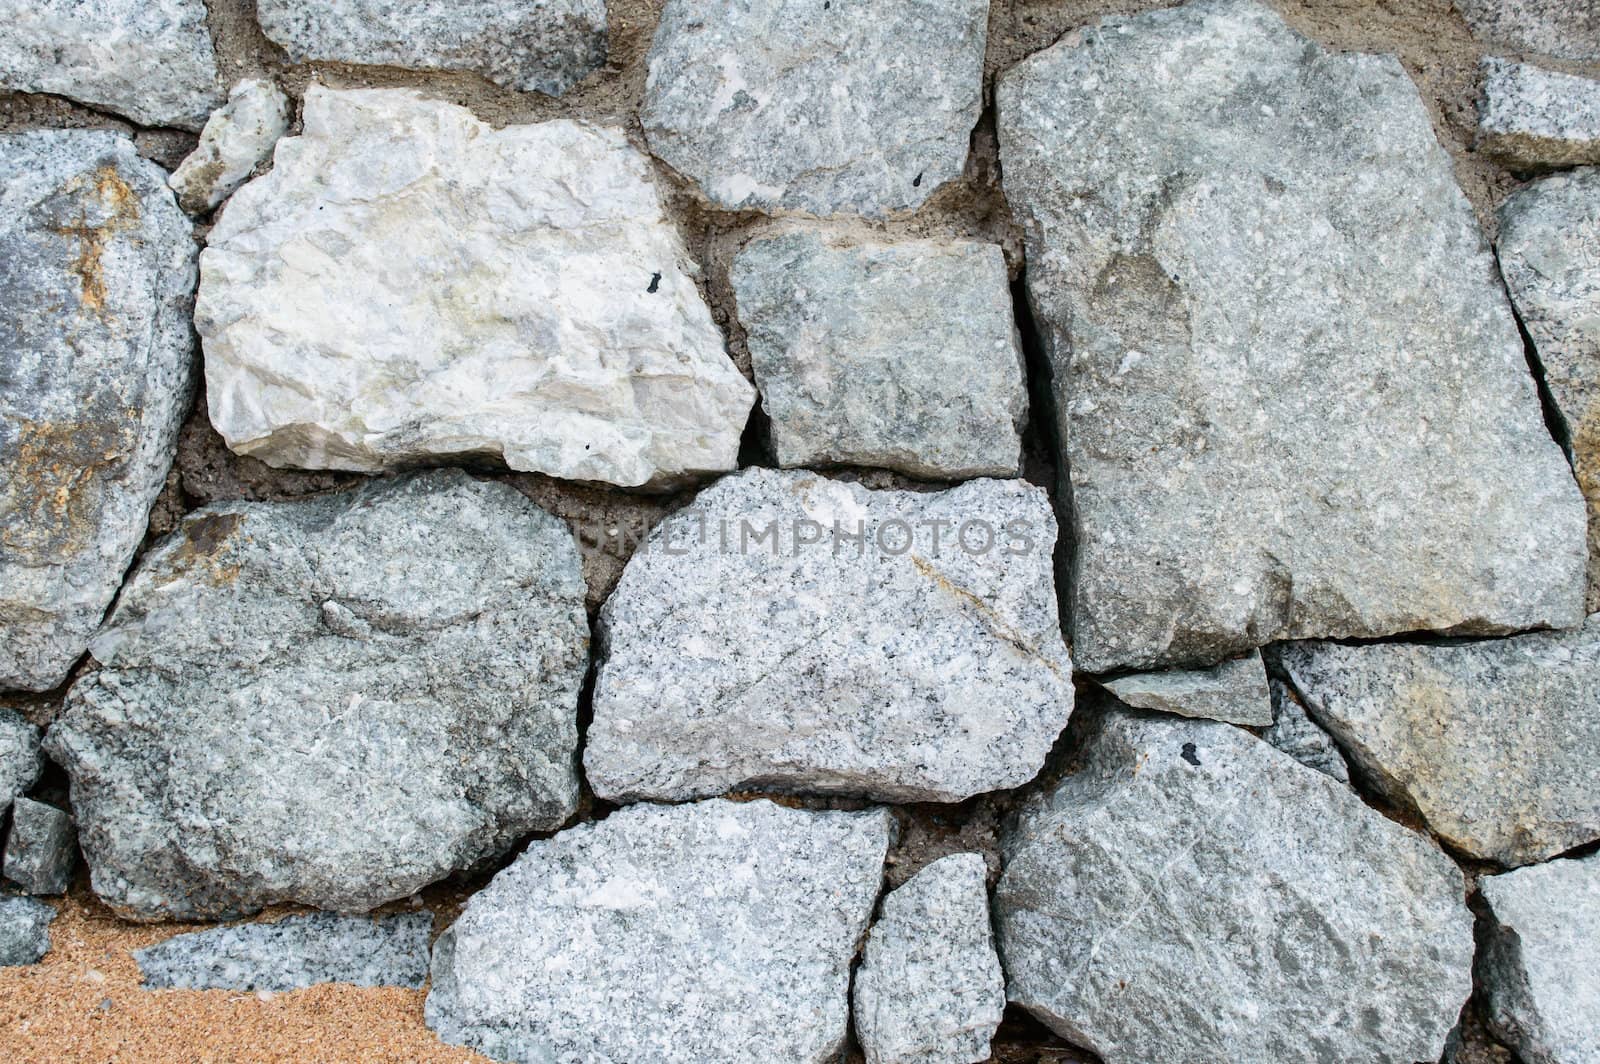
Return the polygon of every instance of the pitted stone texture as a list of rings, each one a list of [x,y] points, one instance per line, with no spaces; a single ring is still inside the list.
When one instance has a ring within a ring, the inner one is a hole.
[[[765,800],[746,803],[713,800],[688,806],[633,806],[537,842],[479,893],[436,945],[425,1019],[445,1041],[472,1046],[497,1059],[528,1064],[570,1060],[598,1064],[768,1064],[776,1054],[787,1064],[833,1064],[841,1055],[846,1035],[850,965],[878,895],[893,822],[887,811],[815,812],[781,807]]]
[[[1479,962],[1479,976],[1487,992],[1487,1018],[1492,1030],[1528,1064],[1593,1064],[1600,1059],[1600,970],[1595,965],[1596,943],[1600,941],[1600,855],[1578,860],[1561,860],[1479,880],[1479,887],[1490,911],[1491,929]]]
[[[1600,9],[1586,0],[1453,0],[1454,7],[1462,14],[1475,36],[1493,46],[1576,60],[1600,58]]]
[[[972,1064],[990,1059],[990,1043],[1005,1008],[1005,982],[993,943],[984,857],[962,852],[931,863],[884,899],[879,918],[868,935],[862,963],[856,974],[853,1001],[854,1026],[867,1064]]]
[[[375,482],[354,492],[283,503],[219,503],[187,516],[179,530],[147,553],[91,649],[101,668],[76,682],[44,744],[71,776],[73,805],[95,892],[126,917],[223,918],[285,901],[345,912],[363,911],[503,852],[530,831],[555,829],[574,812],[578,793],[576,703],[587,660],[587,626],[577,550],[566,527],[508,486],[476,482],[457,471]]]
[[[1264,665],[1259,650],[1248,655],[1225,661],[1208,669],[1178,670],[1130,675],[1102,681],[1102,685],[1126,705],[1189,717],[1209,719],[1247,726],[1267,727],[1273,720],[1273,709]]]
[[[1322,643],[1285,645],[1279,658],[1315,719],[1332,733],[1358,769],[1394,802],[1414,807],[1443,841],[1475,857],[1514,866],[1539,861],[1600,838],[1600,613],[1577,630],[1450,645],[1383,644],[1356,646]]]
[[[1589,525],[1588,609],[1600,611],[1600,170],[1586,169],[1543,179],[1513,194],[1501,210],[1498,248],[1500,268],[1541,364],[1547,385],[1565,424],[1577,478],[1588,503]]]
[[[304,134],[280,142],[272,171],[234,193],[204,252],[196,322],[205,347],[210,418],[232,449],[275,465],[371,472],[480,454],[502,456],[510,468],[631,486],[733,468],[754,391],[731,362],[694,281],[695,266],[662,208],[646,158],[619,131],[563,120],[494,130],[461,108],[399,90],[330,91],[314,85],[304,97]]]
[[[412,913],[369,917],[313,913],[292,915],[272,923],[253,923],[180,934],[148,948],[133,951],[147,989],[166,988],[289,991],[324,983],[422,988],[427,981],[432,913]]]
[[[1005,868],[994,899],[1010,997],[1070,1041],[1096,1052],[1107,1064],[1278,1064],[1361,1060],[1400,1064],[1437,1060],[1471,990],[1472,930],[1461,873],[1435,844],[1370,810],[1354,792],[1228,724],[1116,711],[1085,721],[1078,768],[1054,789],[1029,802],[1005,842]]]
[[[190,224],[165,186],[166,174],[137,155],[132,141],[110,133],[87,131],[45,131],[0,137],[0,470],[0,688],[47,690],[64,682],[114,596],[147,528],[148,516],[173,460],[178,431],[193,398],[193,344],[190,320],[196,252]]]
[[[959,801],[978,793],[1019,786],[1037,774],[1072,709],[1071,665],[1060,634],[1052,576],[1055,524],[1045,492],[1018,481],[977,480],[943,492],[876,491],[807,473],[751,469],[718,482],[651,532],[600,613],[601,654],[585,751],[585,775],[597,794],[610,800],[681,800],[748,788],[863,795],[891,801]]]
[[[43,754],[40,745],[40,732],[19,713],[9,708],[0,707],[0,818],[13,800],[27,791],[36,783],[44,765]]]
[[[68,812],[27,798],[17,798],[12,806],[10,827],[0,868],[5,878],[31,894],[44,895],[62,894],[69,888],[76,857],[76,835]]]
[[[826,231],[796,229],[752,241],[734,260],[731,277],[777,459],[781,466],[872,465],[935,479],[1017,475],[1027,414],[1027,391],[1004,259],[998,246],[965,241],[862,242]]]
[[[122,114],[141,125],[199,129],[223,95],[203,0],[0,0],[0,88],[16,91],[50,93]]]
[[[1555,167],[1600,163],[1600,81],[1547,70],[1532,65],[1491,58],[1483,60],[1484,88],[1477,134],[1477,149],[1490,153],[1510,165],[1531,168]]]
[[[1273,723],[1262,734],[1263,740],[1302,763],[1342,783],[1350,783],[1348,765],[1331,736],[1311,719],[1304,706],[1288,686],[1274,679],[1269,681],[1274,718]]]
[[[607,15],[604,0],[406,0],[257,0],[257,14],[264,34],[287,51],[292,61],[323,60],[407,68],[473,71],[500,85],[520,91],[559,96],[606,61]]]
[[[290,103],[276,83],[262,78],[243,79],[230,91],[228,102],[208,118],[198,145],[169,178],[169,184],[178,194],[181,205],[190,212],[203,213],[218,205],[248,178],[253,170],[270,156],[273,148],[290,126]]]
[[[50,943],[48,928],[57,913],[52,906],[32,898],[0,894],[0,966],[27,965],[37,963],[49,951]]]
[[[878,217],[918,207],[940,187],[962,176],[971,133],[981,112],[983,63],[987,38],[988,0],[873,0],[834,0],[667,0],[650,53],[641,121],[652,153],[692,180],[713,204],[724,209]]]
[[[1006,192],[1026,231],[1029,293],[1052,366],[1077,547],[1067,605],[1075,662],[1090,672],[1212,661],[1282,638],[1376,636],[1421,629],[1491,632],[1581,623],[1582,509],[1571,474],[1545,427],[1520,336],[1477,225],[1416,90],[1394,57],[1329,53],[1291,30],[1270,9],[1248,0],[1201,0],[1090,28],[1025,61],[1001,79],[997,103]]]

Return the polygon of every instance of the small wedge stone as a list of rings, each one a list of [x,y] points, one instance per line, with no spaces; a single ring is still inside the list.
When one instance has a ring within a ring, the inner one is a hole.
[[[271,155],[274,146],[289,128],[290,108],[288,99],[275,83],[263,78],[250,78],[235,84],[225,105],[210,116],[202,132],[198,146],[169,178],[169,185],[177,192],[181,206],[193,213],[205,213],[219,204],[248,178],[254,169]]]
[[[50,949],[49,926],[57,914],[53,906],[32,898],[0,894],[0,966],[27,965],[37,963]]]
[[[1265,669],[1259,650],[1248,655],[1225,661],[1209,669],[1169,671],[1129,675],[1103,681],[1102,685],[1126,705],[1194,718],[1211,719],[1245,726],[1264,727],[1273,723],[1273,711]]]
[[[11,826],[4,848],[3,863],[0,868],[6,879],[33,895],[59,895],[68,890],[76,860],[76,835],[69,812],[26,798],[17,798],[12,807]]]
[[[1482,65],[1485,82],[1477,135],[1477,147],[1512,166],[1526,168],[1547,168],[1600,163],[1600,81],[1542,69],[1533,65],[1489,58]]]
[[[30,789],[36,783],[44,765],[44,757],[40,743],[40,731],[13,709],[0,706],[0,818],[15,799]]]
[[[147,989],[207,989],[289,991],[324,983],[342,983],[366,987],[393,986],[420,990],[428,978],[432,913],[410,913],[371,917],[313,913],[288,916],[275,922],[250,923],[177,935],[153,946],[133,951]]]

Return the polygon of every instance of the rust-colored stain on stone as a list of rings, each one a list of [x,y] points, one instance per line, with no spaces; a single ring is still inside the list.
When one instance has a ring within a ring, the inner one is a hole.
[[[183,538],[171,560],[172,569],[178,573],[194,573],[198,568],[207,581],[215,587],[235,583],[241,571],[240,565],[228,561],[227,543],[244,522],[245,515],[236,513],[206,514],[186,522],[181,529]]]
[[[113,233],[133,228],[140,218],[139,198],[111,165],[102,165],[94,173],[92,189],[87,186],[87,178],[77,178],[63,190],[70,193],[83,191],[94,197],[102,209],[94,213],[106,215],[102,220],[90,224],[88,207],[81,209],[76,223],[55,229],[56,233],[77,239],[77,256],[68,268],[79,278],[81,287],[80,304],[87,311],[98,314],[103,310],[107,293],[101,257]]]
[[[104,471],[121,460],[134,446],[130,427],[105,420],[42,422],[24,419],[15,422],[16,443],[4,457],[10,475],[0,482],[0,516],[4,517],[0,540],[8,552],[36,565],[57,562],[87,548],[95,539],[103,500]]]

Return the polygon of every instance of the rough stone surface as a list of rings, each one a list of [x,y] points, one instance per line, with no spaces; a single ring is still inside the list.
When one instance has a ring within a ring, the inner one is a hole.
[[[136,154],[132,141],[106,132],[64,130],[0,135],[0,470],[0,688],[50,689],[62,683],[103,617],[146,530],[148,515],[171,466],[178,431],[193,395],[193,344],[190,320],[196,254],[190,224],[165,186],[165,173]]]
[[[1463,875],[1435,844],[1369,809],[1354,792],[1230,725],[1113,710],[1098,718],[1079,712],[1084,731],[1074,772],[1026,806],[1005,841],[1005,866],[994,900],[1009,996],[1074,1044],[1090,1049],[1108,1064],[1279,1064],[1326,1061],[1436,1061],[1471,989],[1472,919],[1465,906]]]
[[[1027,389],[1004,259],[999,246],[965,241],[865,242],[819,230],[793,230],[753,240],[734,260],[731,277],[777,459],[780,466],[859,465],[884,467],[920,477],[949,479],[1017,475],[1027,414]]]
[[[584,591],[575,544],[565,526],[511,489],[451,471],[373,483],[354,492],[285,503],[220,503],[194,513],[144,557],[91,650],[101,668],[76,682],[44,744],[71,776],[73,804],[95,891],[122,914],[136,918],[228,917],[282,901],[347,912],[365,910],[502,852],[530,831],[555,829],[574,812],[578,793],[576,704],[588,657]]]
[[[1515,167],[1538,168],[1600,163],[1600,81],[1547,70],[1532,65],[1490,58],[1483,60],[1484,92],[1481,102],[1476,146]]]
[[[1600,837],[1600,614],[1595,614],[1579,630],[1449,645],[1385,644],[1353,646],[1312,642],[1281,647],[1279,658],[1314,718],[1334,735],[1357,769],[1393,801],[1415,808],[1440,838],[1472,856],[1514,866],[1542,860]]]
[[[43,768],[44,763],[39,730],[14,710],[0,707],[0,818],[16,797],[23,794],[33,786]]]
[[[1513,194],[1500,212],[1499,263],[1523,324],[1535,347],[1551,395],[1564,423],[1577,478],[1588,503],[1589,525],[1588,609],[1600,611],[1600,170],[1586,169],[1546,178]]]
[[[1072,707],[1071,665],[1059,631],[1052,573],[1055,523],[1044,492],[1018,481],[975,480],[943,492],[876,491],[807,473],[752,469],[719,481],[651,532],[600,613],[601,656],[585,750],[586,779],[603,798],[677,800],[748,788],[855,794],[895,801],[958,801],[982,792],[1019,786],[1037,774]]]
[[[565,120],[493,130],[464,109],[399,90],[331,91],[314,86],[305,94],[303,135],[279,142],[273,170],[236,191],[208,240],[195,318],[205,349],[210,419],[234,451],[280,466],[375,471],[478,454],[501,456],[511,468],[629,486],[733,467],[754,391],[734,367],[694,281],[694,265],[662,209],[647,161],[618,131]]]
[[[1576,60],[1600,58],[1600,8],[1585,0],[1453,0],[1454,7],[1461,13],[1476,36],[1494,46]]]
[[[1272,679],[1269,683],[1274,714],[1273,724],[1261,734],[1265,741],[1298,761],[1343,783],[1350,783],[1348,765],[1331,736],[1312,720],[1300,700],[1288,686]]]
[[[1052,368],[1076,549],[1067,603],[1075,662],[1089,672],[1211,661],[1281,638],[1375,636],[1422,629],[1488,632],[1581,623],[1582,511],[1571,473],[1548,434],[1515,322],[1474,218],[1415,88],[1394,57],[1331,53],[1289,29],[1273,11],[1249,0],[1204,0],[1086,29],[1013,68],[997,89],[1005,189],[1026,233],[1029,293]]]
[[[666,0],[650,55],[641,121],[652,152],[696,183],[717,207],[821,215],[854,214],[876,217],[916,208],[943,185],[962,176],[971,133],[982,108],[982,71],[987,38],[988,0],[882,0],[825,4],[807,0]]]
[[[504,87],[559,96],[606,61],[607,14],[604,0],[407,0],[257,0],[256,12],[264,34],[287,51],[292,61],[321,60],[411,68],[473,71]]]
[[[69,888],[76,857],[76,835],[69,813],[48,804],[18,797],[12,807],[10,829],[6,839],[3,860],[3,876],[30,894],[51,895],[64,893]]]
[[[893,821],[888,811],[816,812],[781,807],[764,800],[744,804],[713,800],[679,807],[633,806],[530,845],[526,853],[475,896],[435,949],[426,1020],[444,1040],[475,1047],[496,1059],[531,1064],[567,1059],[594,1064],[765,1064],[776,1052],[793,1064],[830,1064],[839,1058],[846,1037],[850,965],[878,895]]]
[[[32,898],[0,894],[0,966],[28,965],[36,963],[50,950],[48,926],[57,914],[54,907]]]
[[[1600,943],[1600,856],[1578,860],[1561,860],[1479,880],[1479,887],[1490,911],[1491,929],[1479,963],[1479,976],[1487,991],[1489,1024],[1496,1034],[1514,1048],[1525,1064],[1593,1064],[1600,1059],[1600,970],[1595,965],[1596,943]]]
[[[248,78],[233,86],[226,104],[209,116],[197,147],[168,179],[185,210],[202,214],[218,205],[247,179],[255,168],[269,157],[275,144],[288,130],[291,112],[289,100],[275,83],[263,78]]]
[[[1103,686],[1126,705],[1189,717],[1210,719],[1247,726],[1269,726],[1273,721],[1273,709],[1264,665],[1259,650],[1248,655],[1225,661],[1208,669],[1169,671],[1128,675],[1103,681]]]
[[[984,857],[964,852],[934,861],[884,899],[879,917],[867,939],[862,963],[856,974],[853,999],[854,1027],[868,1064],[972,1064],[990,1059],[990,1042],[1005,1009],[1005,983],[993,942]]]
[[[371,917],[315,913],[290,916],[273,923],[252,923],[182,934],[133,953],[147,988],[212,989],[287,991],[333,982],[367,986],[394,986],[419,989],[427,982],[432,913],[410,913]]]
[[[120,113],[142,125],[169,126],[198,130],[223,96],[203,0],[0,0],[0,87],[17,91],[55,94]]]

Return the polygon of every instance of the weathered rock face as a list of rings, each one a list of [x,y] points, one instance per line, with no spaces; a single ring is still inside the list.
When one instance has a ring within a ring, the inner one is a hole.
[[[1547,70],[1531,65],[1492,58],[1483,60],[1484,88],[1477,135],[1477,147],[1514,167],[1537,168],[1600,163],[1600,81]]]
[[[1304,706],[1288,686],[1274,679],[1269,681],[1274,718],[1272,725],[1263,732],[1262,738],[1271,745],[1302,763],[1342,783],[1350,782],[1348,766],[1332,737],[1311,719]]]
[[[329,982],[368,986],[396,986],[419,990],[427,981],[432,914],[424,912],[368,918],[319,913],[292,915],[272,923],[252,923],[181,934],[147,948],[133,951],[146,988],[211,989],[289,991]]]
[[[436,945],[425,1019],[446,1041],[470,1045],[498,1059],[526,1064],[568,1059],[600,1064],[700,1064],[707,1061],[752,1064],[771,1060],[775,1049],[795,1064],[831,1064],[841,1053],[846,1034],[850,964],[876,901],[893,821],[888,812],[810,812],[759,802],[713,801],[673,807],[635,806],[531,844],[526,852],[469,902],[463,914]]]
[[[139,124],[199,129],[223,95],[203,0],[4,0],[0,2],[0,88],[26,92],[52,93],[125,115]]]
[[[987,37],[988,0],[839,2],[826,5],[808,0],[667,0],[650,54],[641,120],[653,154],[696,182],[717,207],[819,215],[856,214],[875,217],[916,208],[944,184],[960,177],[982,104],[982,70]]]
[[[1600,611],[1600,170],[1587,169],[1546,178],[1513,194],[1500,212],[1499,264],[1513,300],[1537,352],[1550,393],[1566,425],[1575,471],[1588,505],[1589,523],[1588,609]]]
[[[1026,382],[1003,256],[998,246],[964,241],[859,242],[827,231],[793,230],[753,240],[734,260],[731,277],[778,463],[786,467],[845,464],[886,467],[921,477],[950,479],[1017,475],[1027,408]]]
[[[1561,860],[1479,880],[1479,887],[1490,910],[1492,928],[1479,963],[1479,976],[1487,991],[1489,1023],[1496,1034],[1512,1046],[1527,1064],[1591,1064],[1600,1057],[1600,974],[1595,965],[1595,943],[1600,940],[1600,856],[1578,860]]]
[[[1209,669],[1168,671],[1128,675],[1103,681],[1102,685],[1126,705],[1189,717],[1210,719],[1248,726],[1269,726],[1273,720],[1273,710],[1264,666],[1259,650],[1245,656],[1225,661]]]
[[[408,68],[473,71],[504,87],[559,96],[606,60],[607,16],[604,0],[412,0],[401,5],[384,0],[257,0],[257,17],[266,36],[286,50],[292,61],[324,60]]]
[[[863,795],[897,801],[951,801],[1025,783],[1038,772],[1072,708],[1071,666],[1059,632],[1052,576],[1053,518],[1045,492],[1016,481],[977,480],[937,494],[872,490],[806,473],[753,469],[722,479],[656,528],[630,563],[599,617],[602,651],[585,751],[586,776],[597,794],[612,800],[681,800],[748,787]]]
[[[1394,801],[1415,807],[1440,838],[1471,855],[1509,865],[1533,863],[1600,837],[1600,617],[1597,613],[1580,630],[1450,645],[1389,644],[1356,646],[1316,643],[1280,647],[1280,659],[1315,719],[1338,739],[1357,767]]]
[[[31,898],[0,894],[0,966],[26,965],[36,963],[48,952],[50,945],[48,927],[57,914],[52,906]]]
[[[1472,926],[1460,871],[1433,843],[1372,811],[1350,790],[1230,725],[1116,711],[1085,720],[1079,767],[1052,791],[1032,800],[1005,841],[1005,868],[994,899],[1009,996],[1073,1043],[1091,1049],[1109,1064],[1128,1062],[1270,1064],[1335,1060],[1405,1062],[1437,1060],[1471,988]]]
[[[44,764],[39,730],[14,710],[0,707],[0,817],[16,797],[30,789],[37,780]]]
[[[366,910],[502,851],[530,831],[554,829],[574,811],[577,795],[575,702],[587,663],[587,628],[577,550],[566,527],[510,488],[442,473],[370,484],[355,492],[286,503],[220,503],[189,515],[178,531],[147,553],[91,649],[101,668],[75,683],[45,745],[71,776],[73,805],[96,893],[132,918],[226,917],[285,900],[341,911]]]
[[[1025,61],[1002,78],[997,94],[1005,190],[1026,231],[1029,293],[1052,365],[1077,549],[1067,601],[1076,663],[1088,671],[1212,661],[1279,638],[1373,636],[1425,628],[1483,632],[1580,624],[1581,506],[1571,475],[1545,428],[1518,332],[1471,211],[1414,87],[1395,58],[1329,53],[1292,31],[1270,9],[1248,0],[1199,0],[1181,7],[1101,23]]]
[[[0,866],[5,878],[31,894],[51,895],[64,893],[69,888],[76,857],[76,836],[68,812],[40,802],[18,797],[12,806],[11,821]]]
[[[255,167],[269,157],[274,146],[289,128],[291,105],[281,89],[269,79],[249,78],[233,86],[226,104],[208,118],[198,145],[171,176],[168,183],[177,193],[182,206],[193,213],[202,213],[215,207],[248,178]]]
[[[170,469],[179,427],[193,398],[193,348],[190,318],[196,251],[190,227],[156,166],[138,157],[131,141],[106,132],[46,131],[0,136],[0,425],[0,668],[0,688],[47,690],[62,683],[109,605],[147,528],[149,511]]]
[[[969,1064],[990,1059],[990,1043],[1005,1008],[1005,982],[993,944],[984,857],[964,852],[935,861],[885,898],[880,915],[866,941],[863,961],[856,974],[853,1001],[854,1026],[868,1064]]]
[[[196,321],[205,346],[207,395],[212,421],[232,449],[280,466],[374,471],[477,454],[500,455],[512,468],[629,486],[732,467],[754,393],[723,351],[722,339],[693,281],[694,266],[661,207],[646,159],[617,131],[564,120],[493,130],[461,108],[397,90],[334,92],[314,86],[305,94],[303,135],[280,142],[273,170],[234,193],[204,252]]]
[[[1475,36],[1494,46],[1570,59],[1600,58],[1600,9],[1585,2],[1570,0],[1453,0],[1453,6],[1466,20]]]

